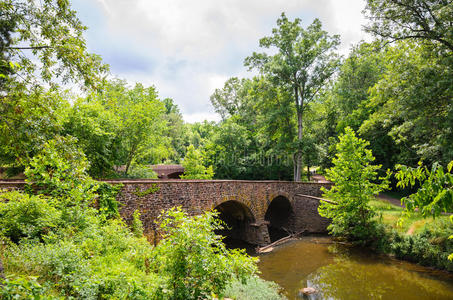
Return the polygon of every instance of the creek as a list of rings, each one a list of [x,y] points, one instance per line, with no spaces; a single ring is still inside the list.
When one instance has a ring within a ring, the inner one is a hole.
[[[408,299],[453,299],[453,275],[449,273],[435,270],[385,256],[376,254],[365,249],[343,245],[334,242],[328,237],[305,237],[277,247],[270,253],[259,255],[260,261],[258,265],[263,279],[273,281],[279,284],[283,289],[284,294],[290,299]],[[297,292],[304,287],[313,287],[319,292],[304,298]]]

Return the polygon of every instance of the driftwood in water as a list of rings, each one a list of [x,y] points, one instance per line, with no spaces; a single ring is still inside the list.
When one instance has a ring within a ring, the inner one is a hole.
[[[257,253],[267,253],[273,251],[274,247],[275,246],[280,245],[294,239],[295,237],[304,233],[305,231],[306,230],[293,234],[290,234],[289,236],[282,238],[268,245],[261,247],[257,247],[256,250]]]

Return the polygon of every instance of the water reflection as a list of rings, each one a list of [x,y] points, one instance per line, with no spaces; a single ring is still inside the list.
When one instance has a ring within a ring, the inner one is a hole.
[[[302,299],[297,291],[308,286],[316,288],[320,293],[304,298],[311,299],[453,299],[453,277],[447,274],[430,270],[413,264],[390,259],[384,256],[379,256],[362,249],[351,249],[342,245],[332,244],[328,238],[305,238],[299,241],[283,246],[272,253],[261,256],[259,265],[263,278],[277,282],[284,288],[289,299]]]

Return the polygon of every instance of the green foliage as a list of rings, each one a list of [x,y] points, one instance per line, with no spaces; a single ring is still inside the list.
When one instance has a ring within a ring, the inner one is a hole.
[[[214,172],[212,166],[206,167],[204,165],[204,159],[203,155],[199,150],[195,149],[193,145],[190,145],[187,149],[186,155],[182,164],[185,170],[183,175],[180,177],[183,179],[210,179],[214,176]]]
[[[236,277],[242,282],[257,271],[255,263],[256,259],[247,256],[244,250],[228,250],[222,242],[222,237],[214,234],[214,230],[222,228],[221,222],[217,218],[217,213],[209,212],[189,218],[180,208],[174,208],[161,214],[159,226],[164,235],[162,239],[153,251],[154,257],[153,267],[160,277],[161,282],[160,291],[163,299],[196,299],[209,298],[213,294],[221,295],[227,284]]]
[[[122,184],[110,184],[103,182],[98,182],[98,188],[96,192],[98,196],[97,202],[99,207],[99,211],[107,217],[105,218],[116,218],[120,217],[119,210],[120,203],[118,202],[117,197],[121,190],[123,186]]]
[[[158,177],[157,173],[148,165],[143,165],[134,163],[131,166],[126,177],[129,178],[133,178],[152,179],[157,179]]]
[[[59,84],[74,83],[80,83],[85,87],[95,87],[106,74],[108,67],[102,63],[100,57],[87,52],[86,43],[82,35],[85,29],[69,5],[69,1],[47,0],[39,2],[24,0],[2,0],[0,4],[2,41],[0,47],[0,116],[0,163],[15,167],[22,167],[27,164],[29,159],[37,152],[45,141],[59,132],[61,123],[59,111],[63,94],[59,89]]]
[[[218,112],[222,111],[225,115],[224,119],[215,129],[210,138],[203,148],[207,155],[210,164],[212,164],[217,178],[246,179],[292,179],[292,159],[289,154],[293,152],[293,142],[295,134],[294,104],[290,94],[286,90],[275,85],[268,77],[256,77],[252,79],[242,79],[232,78],[226,82],[222,89],[217,89],[211,97],[211,101]]]
[[[373,112],[361,126],[359,134],[377,142],[375,148],[381,148],[384,155],[379,155],[385,159],[385,154],[392,158],[394,164],[398,163],[402,164],[415,165],[419,159],[431,164],[437,161],[445,165],[453,158],[453,152],[450,146],[453,142],[452,132],[453,108],[451,104],[453,97],[453,71],[452,56],[442,55],[433,49],[425,45],[420,45],[408,41],[398,43],[395,47],[387,48],[384,58],[386,71],[370,92],[370,100],[367,105]]]
[[[118,122],[118,117],[113,112],[106,109],[100,102],[94,101],[87,102],[86,99],[78,99],[68,111],[63,123],[63,133],[78,138],[77,145],[82,149],[90,163],[88,173],[95,178],[106,178],[113,174],[113,167],[117,157],[117,150],[119,146],[119,140],[117,136]]]
[[[334,51],[339,43],[339,35],[330,36],[326,31],[322,30],[321,22],[317,19],[305,29],[300,26],[301,20],[297,18],[291,22],[283,12],[277,23],[278,27],[272,30],[272,36],[261,38],[260,46],[266,48],[276,48],[277,53],[271,56],[266,53],[256,53],[245,59],[245,65],[251,69],[256,68],[263,74],[267,75],[290,93],[293,97],[296,110],[298,139],[299,142],[303,140],[303,114],[306,104],[314,100],[318,93],[335,71],[339,63],[338,55]],[[294,180],[299,182],[302,168],[301,164],[302,152],[297,146],[294,156],[295,160]]]
[[[57,136],[53,139],[45,143],[41,151],[33,157],[25,171],[27,179],[28,186],[35,190],[39,194],[51,195],[60,198],[59,200],[71,201],[75,204],[88,203],[94,200],[96,190],[98,186],[96,182],[89,177],[86,172],[89,166],[84,154],[76,147],[76,141],[74,138]]]
[[[171,98],[165,98],[163,102],[165,106],[165,113],[164,118],[167,123],[167,125],[164,131],[164,134],[168,139],[166,143],[172,148],[172,152],[170,158],[174,161],[178,163],[184,157],[187,143],[191,143],[188,141],[187,128],[184,123],[182,115],[178,107]],[[168,146],[165,148],[169,148]]]
[[[9,276],[5,279],[0,278],[0,287],[1,285],[0,294],[0,299],[4,300],[21,299],[33,300],[40,299],[51,299],[51,297],[45,297],[45,288],[39,284],[36,277],[30,276],[27,277],[23,276],[11,277],[13,276]]]
[[[333,161],[334,166],[326,171],[326,178],[336,184],[328,190],[323,187],[324,196],[335,203],[323,201],[318,209],[321,216],[333,219],[328,228],[331,234],[362,243],[367,243],[375,228],[373,218],[376,212],[369,206],[369,202],[372,198],[389,185],[386,179],[381,183],[376,183],[377,177],[377,171],[381,166],[369,165],[374,159],[371,151],[367,147],[370,143],[357,137],[351,128],[347,127],[344,134],[340,136],[340,140],[336,147],[337,153]]]
[[[373,22],[366,27],[367,31],[385,39],[392,41],[404,39],[418,39],[424,42],[429,42],[447,49],[451,52],[453,51],[453,36],[451,32],[451,24],[453,12],[453,4],[447,0],[407,0],[403,1],[399,0],[395,1],[381,0],[368,0],[366,8],[367,16]]]
[[[279,293],[279,286],[273,282],[269,282],[262,279],[256,276],[248,278],[245,284],[239,280],[235,280],[228,285],[224,293],[228,298],[240,300],[270,300],[287,299]]]
[[[158,192],[160,190],[160,186],[157,184],[151,184],[151,187],[148,188],[142,191],[139,187],[137,187],[135,192],[132,193],[139,197],[144,197],[144,196]]]
[[[10,39],[10,43],[2,50],[12,63],[16,63],[20,66],[10,77],[12,84],[8,87],[17,86],[17,83],[28,85],[40,84],[40,79],[56,87],[58,81],[67,82],[81,82],[87,86],[93,86],[97,84],[109,68],[102,64],[99,56],[87,52],[86,43],[82,34],[86,30],[70,6],[69,1],[63,0],[46,0],[39,3],[23,0],[6,0],[1,2],[2,18],[9,20],[7,32],[13,32],[14,39]]]
[[[391,248],[390,253],[393,253],[398,259],[403,259],[421,264],[421,265],[434,267],[438,269],[444,269],[449,271],[453,271],[453,262],[449,258],[449,253],[453,253],[453,241],[447,238],[453,229],[451,223],[447,221],[441,226],[432,228],[426,227],[420,234],[414,235],[402,235],[395,232],[392,233],[387,241]]]
[[[127,86],[125,81],[118,80],[114,80],[104,84],[100,90],[87,98],[88,103],[92,101],[101,103],[106,110],[114,114],[116,118],[116,125],[115,138],[119,146],[117,149],[115,165],[120,166],[125,165],[124,175],[127,175],[132,164],[143,164],[147,159],[152,149],[161,143],[162,135],[165,126],[164,113],[165,109],[164,105],[158,98],[155,87],[150,87],[146,88],[141,84],[137,83],[132,89]]]
[[[135,210],[133,214],[133,218],[131,226],[132,233],[138,238],[143,237],[143,224],[141,220],[140,219],[140,212],[137,210]]]
[[[402,165],[396,165],[398,172],[394,175],[398,180],[397,186],[402,188],[419,186],[417,192],[401,199],[405,205],[407,212],[412,212],[418,209],[424,217],[433,215],[435,217],[439,215],[443,212],[452,212],[453,208],[453,174],[451,173],[453,166],[453,161],[451,161],[445,172],[442,166],[436,163],[432,166],[431,170],[420,162],[417,168],[413,168]]]
[[[0,235],[8,238],[12,241],[17,243],[21,238],[36,239],[42,239],[42,236],[48,234],[57,227],[60,218],[61,212],[55,208],[50,199],[40,196],[29,195],[16,191],[0,191]]]
[[[91,224],[83,230],[74,232],[70,235],[65,235],[56,240],[49,240],[45,243],[24,243],[16,246],[12,245],[6,249],[4,263],[6,273],[25,274],[33,274],[37,276],[41,285],[49,287],[51,292],[47,293],[61,296],[88,299],[111,298],[118,298],[155,299],[156,275],[147,271],[146,261],[150,259],[152,248],[144,238],[135,238],[125,224],[117,220],[109,220],[103,224],[94,219]]]

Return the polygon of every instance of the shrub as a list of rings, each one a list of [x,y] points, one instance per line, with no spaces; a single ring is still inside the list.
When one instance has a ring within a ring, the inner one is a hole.
[[[76,139],[71,137],[62,137],[58,136],[51,140],[47,141],[40,152],[32,158],[24,173],[27,178],[28,187],[31,193],[35,193],[48,195],[56,197],[62,202],[67,202],[74,205],[83,204],[89,204],[95,197],[95,192],[97,188],[97,182],[86,173],[89,165],[84,154],[76,146]]]
[[[123,186],[122,184],[117,184],[113,185],[105,182],[98,182],[98,188],[96,192],[98,196],[97,200],[99,207],[99,211],[108,218],[116,218],[120,216],[119,212],[119,208],[120,204],[116,198],[118,194],[121,190]]]
[[[32,196],[16,191],[0,192],[0,234],[10,239],[14,242],[18,242],[23,238],[28,238],[32,239],[36,238],[41,239],[43,235],[48,234],[58,225],[61,213],[53,206],[50,199],[40,196]]]
[[[189,217],[179,208],[174,208],[162,214],[160,218],[160,229],[164,234],[163,238],[153,251],[154,257],[152,266],[162,279],[159,292],[163,299],[200,299],[209,298],[213,294],[221,295],[227,284],[236,277],[243,282],[257,271],[255,259],[246,255],[244,250],[228,250],[222,242],[222,237],[214,234],[214,230],[222,228],[221,221],[217,219],[217,212],[207,212],[199,216]]]
[[[118,220],[108,220],[102,226],[100,222],[85,230],[77,233],[71,238],[67,237],[59,240],[54,243],[24,243],[8,247],[5,252],[5,270],[10,273],[23,274],[31,274],[37,276],[42,286],[48,286],[52,294],[85,299],[96,299],[113,298],[122,299],[134,297],[144,299],[154,298],[157,280],[155,273],[150,273],[146,261],[150,261],[152,248],[144,238],[139,239],[135,238],[125,224]]]
[[[9,276],[4,279],[0,278],[0,287],[1,285],[0,294],[0,299],[8,300],[11,299],[28,299],[32,300],[39,299],[44,299],[44,295],[46,292],[45,288],[38,283],[36,277],[30,276]]]
[[[140,212],[137,210],[135,210],[133,214],[133,219],[131,229],[133,233],[136,237],[142,237],[143,235],[143,225],[140,219]]]
[[[275,283],[266,281],[256,276],[252,276],[244,283],[241,281],[236,279],[229,283],[226,288],[224,294],[228,297],[233,299],[242,300],[272,300],[287,299],[279,293],[280,287]]]

